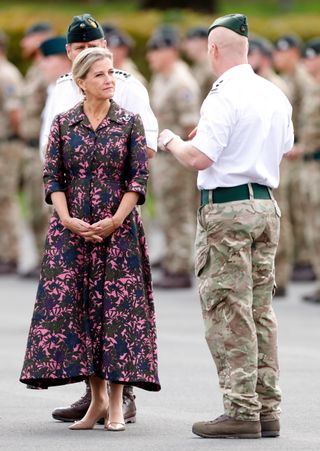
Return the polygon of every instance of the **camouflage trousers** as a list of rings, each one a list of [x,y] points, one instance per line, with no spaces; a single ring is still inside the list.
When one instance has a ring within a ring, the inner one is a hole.
[[[18,229],[19,223],[19,211],[17,197],[19,178],[19,172],[22,156],[22,144],[18,141],[11,141],[0,144],[0,261],[6,263],[18,263],[19,245],[18,239],[19,233]]]
[[[42,176],[43,170],[43,166],[40,160],[38,148],[24,147],[22,166],[20,170],[25,197],[26,199],[28,220],[35,239],[39,262],[41,261],[49,220],[49,208],[45,203]]]
[[[199,208],[196,241],[196,258],[195,271],[198,279],[201,304],[204,321],[206,339],[217,368],[220,386],[223,392],[224,409],[226,414],[241,420],[257,421],[261,415],[265,418],[278,418],[280,411],[281,392],[278,385],[279,370],[277,351],[277,323],[272,305],[272,294],[275,282],[274,263],[279,236],[280,212],[276,203],[270,200],[250,200],[216,204],[209,204]]]
[[[152,167],[153,191],[155,198],[157,216],[165,239],[165,243],[164,256],[162,265],[165,270],[172,273],[184,273],[192,270],[193,254],[193,247],[196,225],[196,210],[197,204],[196,173],[191,172],[182,167],[170,153],[159,152],[159,155],[152,161]]]
[[[305,205],[304,209],[306,234],[309,240],[308,244],[308,248],[313,266],[318,280],[320,280],[320,201],[320,161],[307,161],[304,165],[301,177],[305,200]]]
[[[310,233],[306,225],[306,217],[307,199],[304,192],[302,175],[304,164],[301,160],[293,161],[289,161],[284,158],[281,163],[280,170],[280,184],[278,189],[274,190],[274,194],[282,213],[281,220],[281,226],[279,243],[276,256],[276,282],[279,287],[286,288],[290,279],[293,263],[305,264],[310,263]]]

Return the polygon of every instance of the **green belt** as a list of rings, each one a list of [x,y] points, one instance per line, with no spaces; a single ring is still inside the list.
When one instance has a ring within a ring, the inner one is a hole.
[[[306,161],[312,161],[314,160],[319,161],[320,159],[320,149],[318,149],[312,153],[306,154],[303,155],[303,160]]]
[[[209,203],[211,198],[213,203],[223,203],[242,200],[246,200],[250,199],[250,195],[249,188],[248,184],[231,187],[219,188],[212,190],[201,190],[201,206],[205,205]],[[271,189],[266,186],[255,183],[251,183],[254,199],[271,199],[270,190]],[[212,198],[210,195],[212,192]]]

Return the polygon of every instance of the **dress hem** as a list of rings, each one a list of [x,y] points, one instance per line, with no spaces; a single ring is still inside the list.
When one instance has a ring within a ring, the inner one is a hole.
[[[49,387],[60,386],[79,382],[88,380],[88,376],[95,375],[110,382],[119,384],[132,386],[143,389],[149,391],[157,392],[161,390],[160,384],[154,382],[138,381],[132,381],[112,380],[100,375],[94,374],[89,375],[84,375],[65,378],[58,378],[52,379],[48,378],[28,379],[26,378],[20,379],[20,382],[27,385],[27,388],[36,389],[48,389]]]

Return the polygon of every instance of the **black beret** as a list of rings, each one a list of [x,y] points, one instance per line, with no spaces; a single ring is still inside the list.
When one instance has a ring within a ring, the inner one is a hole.
[[[302,47],[302,41],[300,37],[297,35],[291,34],[289,35],[284,35],[280,37],[276,40],[275,45],[276,50],[283,51],[293,48],[301,49]]]
[[[266,39],[261,37],[255,36],[249,38],[249,54],[253,52],[258,52],[263,55],[269,58],[272,58],[273,53],[274,49],[272,43]]]
[[[206,27],[202,27],[198,26],[200,27],[195,27],[188,30],[186,36],[187,39],[203,38],[207,40],[208,32]]]
[[[313,58],[320,55],[320,38],[314,38],[306,43],[303,54],[305,58]]]
[[[242,36],[248,37],[248,23],[247,16],[240,14],[230,14],[218,18],[212,23],[208,30],[208,35],[214,28],[221,27],[227,28],[233,31]]]
[[[82,42],[87,42],[104,38],[104,33],[102,28],[100,24],[89,14],[84,14],[79,16],[74,16],[72,22],[69,27],[66,35],[67,43]]]
[[[41,43],[40,48],[40,49],[42,53],[45,57],[52,55],[62,54],[66,54],[66,38],[63,36],[56,36],[52,38],[50,38]]]
[[[36,33],[50,32],[53,31],[52,26],[49,22],[39,22],[37,23],[36,23],[31,26],[26,30],[25,35],[26,36]]]
[[[178,33],[176,29],[170,26],[162,26],[154,33],[150,39],[147,44],[147,50],[155,50],[163,48],[178,48],[179,42],[179,37]]]

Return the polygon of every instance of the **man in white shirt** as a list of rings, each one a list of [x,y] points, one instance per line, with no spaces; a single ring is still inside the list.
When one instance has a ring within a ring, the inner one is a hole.
[[[157,121],[150,106],[148,93],[143,84],[130,74],[121,70],[115,70],[114,74],[116,79],[115,93],[113,99],[122,107],[136,114],[140,114],[145,129],[149,158],[153,157],[157,149],[158,126]],[[53,120],[56,115],[66,111],[74,106],[83,99],[82,93],[73,80],[70,72],[58,79],[55,89],[49,95],[42,120],[42,126],[40,140],[40,151],[43,159],[47,144],[51,126]],[[78,54],[83,50],[90,47],[106,47],[107,43],[104,37],[103,30],[99,23],[88,14],[74,17],[67,34],[67,44],[66,48],[69,59],[73,61]]]
[[[279,421],[281,394],[278,384],[277,325],[271,303],[274,284],[274,262],[279,235],[280,213],[271,191],[279,185],[279,164],[284,153],[288,152],[293,146],[292,108],[284,94],[270,82],[256,75],[247,63],[248,39],[247,17],[238,14],[218,18],[209,29],[208,51],[213,70],[218,78],[202,106],[200,119],[195,137],[190,141],[183,141],[169,130],[162,131],[158,142],[159,147],[168,150],[185,166],[198,170],[198,187],[201,191],[201,206],[198,212],[198,220],[196,244],[196,267],[207,342],[217,367],[220,385],[223,391],[224,414],[213,421],[194,423],[193,432],[201,437],[215,438],[226,437],[245,438],[274,437],[279,435],[280,429]]]
[[[145,130],[149,158],[153,157],[157,148],[158,125],[149,103],[148,93],[144,86],[130,74],[116,69],[114,73],[116,80],[115,93],[113,99],[122,107],[136,114],[140,114]],[[52,122],[55,116],[70,109],[83,99],[83,95],[69,73],[59,78],[47,101],[40,140],[40,152],[44,158]],[[86,48],[95,47],[106,47],[107,45],[101,25],[89,14],[74,17],[68,29],[66,50],[69,59],[73,62],[77,55]],[[86,392],[82,398],[69,406],[56,408],[52,414],[54,419],[70,422],[80,420],[85,414],[90,404],[91,398],[91,390],[87,383]],[[125,386],[123,393],[123,408],[124,418],[127,423],[136,421],[136,409],[132,386]]]

